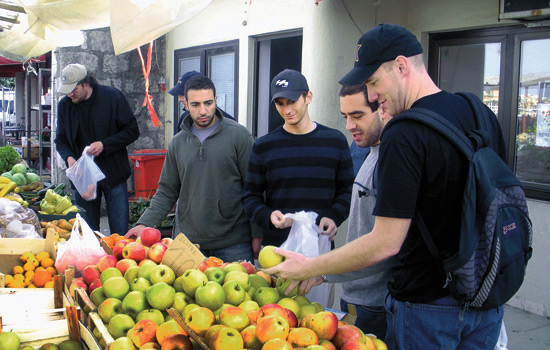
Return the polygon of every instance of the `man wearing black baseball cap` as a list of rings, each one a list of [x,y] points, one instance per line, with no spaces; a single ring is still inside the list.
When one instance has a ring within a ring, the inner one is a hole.
[[[341,132],[312,121],[307,109],[313,97],[305,77],[299,72],[291,69],[286,69],[274,77],[271,83],[271,100],[284,121],[283,125],[256,141],[251,154],[244,188],[243,201],[246,212],[253,222],[263,228],[264,236],[262,244],[279,246],[287,239],[292,223],[284,214],[302,211],[312,211],[318,214],[316,223],[324,235],[333,240],[338,227],[348,216],[351,198],[351,190],[354,176],[352,163],[347,140]]]
[[[177,98],[178,102],[183,103],[183,112],[179,118],[175,130],[175,134],[181,130],[181,124],[184,118],[190,114],[187,107],[187,101],[185,97],[185,85],[189,79],[195,76],[199,75],[203,76],[203,74],[197,71],[193,70],[185,73],[179,78],[177,82],[168,92],[168,93]],[[224,117],[235,120],[233,117],[218,107]]]
[[[377,199],[373,213],[376,217],[373,230],[337,250],[315,258],[305,258],[294,253],[278,250],[274,251],[286,257],[285,262],[265,272],[279,275],[283,278],[298,280],[320,275],[347,272],[375,264],[397,254],[398,263],[391,271],[392,277],[388,284],[389,294],[386,303],[388,325],[386,341],[390,349],[493,349],[499,336],[503,311],[502,307],[486,310],[462,307],[460,302],[451,296],[437,263],[427,249],[416,224],[411,222],[417,213],[422,216],[438,249],[451,256],[457,252],[460,232],[460,219],[467,164],[462,154],[449,141],[427,126],[407,120],[399,121],[399,114],[412,107],[424,108],[442,115],[447,121],[465,132],[476,128],[475,118],[469,104],[463,97],[440,90],[431,79],[425,68],[421,45],[413,34],[401,25],[380,24],[363,35],[357,43],[354,68],[339,81],[347,85],[366,83],[369,102],[378,102],[381,109],[394,117],[386,126],[381,137],[378,168]],[[490,127],[491,147],[505,160],[505,152],[501,131],[495,115],[487,108],[491,116]]]

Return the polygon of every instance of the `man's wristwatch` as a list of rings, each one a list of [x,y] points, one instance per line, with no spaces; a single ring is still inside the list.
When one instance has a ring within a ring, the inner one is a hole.
[[[328,281],[328,279],[326,275],[321,275],[321,279],[322,278],[324,283],[327,283]]]

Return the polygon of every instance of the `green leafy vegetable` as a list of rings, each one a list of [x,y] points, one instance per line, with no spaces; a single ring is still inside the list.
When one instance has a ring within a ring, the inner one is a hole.
[[[0,173],[2,173],[10,171],[20,158],[20,156],[17,152],[13,147],[8,145],[9,146],[0,147]]]

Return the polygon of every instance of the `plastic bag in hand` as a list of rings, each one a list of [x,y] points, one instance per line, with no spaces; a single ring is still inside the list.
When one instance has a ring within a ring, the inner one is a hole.
[[[95,199],[97,195],[97,182],[105,178],[105,176],[97,165],[93,160],[94,156],[88,154],[87,151],[90,147],[86,146],[80,158],[70,167],[66,171],[66,175],[72,182],[83,199],[89,201]]]
[[[291,214],[285,214],[285,217],[293,218],[293,223],[289,235],[287,239],[280,247],[284,249],[300,253],[308,257],[314,257],[319,255],[319,234],[321,231],[315,222],[318,215],[314,212],[309,212],[301,211]]]
[[[100,245],[99,241],[84,219],[77,213],[75,222],[73,226],[69,240],[62,245],[58,245],[58,251],[55,266],[60,273],[64,273],[68,266],[74,266],[76,277],[80,276],[84,268],[89,265],[96,265],[100,258],[107,254]]]

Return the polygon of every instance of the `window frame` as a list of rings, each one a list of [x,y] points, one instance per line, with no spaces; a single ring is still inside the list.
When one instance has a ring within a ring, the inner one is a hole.
[[[501,63],[499,97],[498,109],[499,113],[499,120],[507,149],[507,165],[516,173],[516,150],[517,114],[519,86],[520,58],[521,41],[528,40],[550,38],[550,27],[528,27],[521,25],[484,28],[447,32],[429,33],[428,44],[428,73],[439,87],[439,58],[440,48],[444,46],[453,46],[473,44],[501,43]],[[550,200],[550,185],[521,181],[527,197],[535,199]]]
[[[226,52],[233,52],[235,61],[234,66],[234,111],[232,116],[238,121],[238,103],[239,93],[238,89],[239,83],[238,79],[239,77],[239,40],[232,40],[228,41],[210,44],[202,45],[174,50],[174,80],[176,83],[183,72],[179,72],[179,65],[180,59],[191,57],[200,57],[200,72],[210,78],[210,73],[208,70],[208,59],[213,55]],[[179,104],[176,97],[174,97],[174,134],[177,129],[177,122],[182,112],[179,107]]]

